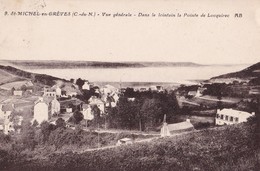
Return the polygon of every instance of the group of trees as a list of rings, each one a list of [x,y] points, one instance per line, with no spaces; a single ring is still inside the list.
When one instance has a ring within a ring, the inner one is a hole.
[[[86,132],[81,129],[80,126],[76,126],[75,130],[66,127],[66,125],[65,121],[61,118],[59,118],[58,120],[57,118],[55,125],[50,123],[46,121],[42,122],[40,125],[34,124],[29,123],[31,122],[23,122],[22,124],[22,128],[20,134],[20,136],[16,136],[19,138],[13,139],[12,146],[13,150],[18,149],[18,151],[25,150],[25,149],[34,150],[36,146],[52,146],[52,145],[57,149],[62,147],[65,145],[72,145],[79,146],[84,145],[95,146],[97,139],[97,133]],[[1,139],[0,137],[0,142],[3,141],[9,141],[10,143],[10,136],[6,136]],[[80,112],[76,112],[73,117],[78,118],[76,117],[81,117],[79,113]],[[93,140],[94,137],[96,142],[92,142],[88,143],[88,142]],[[89,140],[87,139],[90,138]]]
[[[108,109],[107,118],[108,122],[108,126],[112,128],[131,129],[146,130],[157,127],[162,124],[163,118],[166,113],[167,118],[167,122],[174,122],[174,117],[179,113],[179,108],[177,100],[174,93],[163,92],[163,93],[149,91],[143,92],[136,92],[131,89],[127,89],[125,93],[119,98],[119,101],[116,107]]]

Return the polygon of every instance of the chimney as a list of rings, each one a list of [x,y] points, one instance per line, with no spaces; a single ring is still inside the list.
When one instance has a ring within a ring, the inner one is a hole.
[[[190,122],[190,119],[186,119],[186,122]]]
[[[255,115],[255,112],[252,112],[252,115]]]

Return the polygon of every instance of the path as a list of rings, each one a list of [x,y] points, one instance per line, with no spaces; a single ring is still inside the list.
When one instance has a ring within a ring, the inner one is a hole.
[[[126,145],[114,145],[112,146],[108,146],[97,148],[87,149],[80,152],[75,152],[78,153],[82,153],[92,151],[96,151],[101,150],[114,148],[122,146],[128,146]],[[154,138],[149,138],[140,140],[134,141],[134,145],[136,143],[141,143],[148,142],[158,139],[163,138],[161,137],[152,137]],[[182,132],[184,133],[179,133],[171,135],[170,137],[174,137],[180,135],[192,133],[193,132]],[[194,131],[197,132],[197,130]]]
[[[200,104],[194,102],[186,101],[188,100],[183,100],[179,99],[180,102],[185,103],[192,104],[190,105],[200,106]]]
[[[221,102],[234,103],[235,103],[235,101],[222,99],[220,100],[211,98],[203,97],[195,97],[197,98],[207,100],[219,102],[220,101]]]

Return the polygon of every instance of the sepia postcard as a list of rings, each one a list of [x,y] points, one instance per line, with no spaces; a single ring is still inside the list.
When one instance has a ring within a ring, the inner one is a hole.
[[[82,0],[0,0],[0,170],[45,170],[142,171],[206,171],[210,170],[217,171],[243,170],[254,171],[260,170],[260,0],[254,0]]]

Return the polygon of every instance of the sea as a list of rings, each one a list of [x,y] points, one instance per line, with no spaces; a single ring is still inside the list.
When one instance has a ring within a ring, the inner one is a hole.
[[[251,65],[242,64],[244,65],[213,65],[190,67],[154,67],[132,68],[95,68],[73,69],[69,69],[65,68],[61,69],[24,69],[30,72],[49,75],[70,80],[71,78],[75,79],[79,78],[91,81],[92,82],[161,82],[170,83],[189,84],[193,84],[199,80],[206,80],[216,76],[233,72],[237,72]]]

